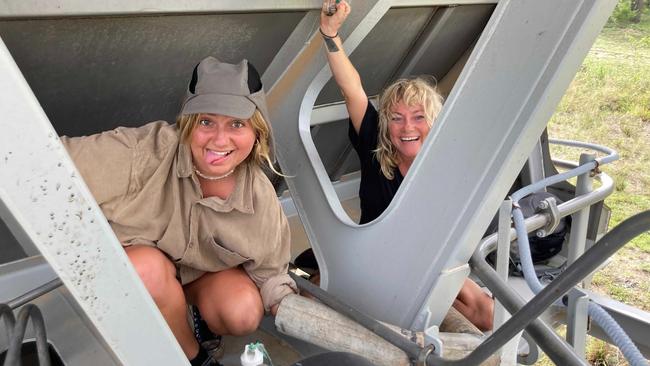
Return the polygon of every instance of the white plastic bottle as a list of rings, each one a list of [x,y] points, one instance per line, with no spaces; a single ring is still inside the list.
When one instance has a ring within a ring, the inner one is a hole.
[[[252,343],[245,346],[244,351],[240,356],[241,366],[264,366],[264,355],[258,344]]]

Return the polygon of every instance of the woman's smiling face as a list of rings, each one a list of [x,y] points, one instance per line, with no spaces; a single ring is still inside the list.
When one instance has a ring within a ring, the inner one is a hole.
[[[254,146],[256,138],[256,133],[249,119],[242,119],[216,114],[201,114],[197,125],[192,132],[190,140],[190,147],[194,163],[197,169],[205,175],[214,176],[222,176],[232,171],[248,157]]]
[[[400,102],[391,109],[391,117],[388,123],[388,130],[391,142],[397,151],[399,160],[403,162],[413,161],[420,150],[423,143],[430,129],[424,110],[422,105],[417,105],[409,106],[402,102]]]

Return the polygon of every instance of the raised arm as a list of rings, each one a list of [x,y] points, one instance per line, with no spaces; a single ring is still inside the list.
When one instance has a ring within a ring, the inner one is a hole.
[[[321,12],[320,29],[327,51],[328,62],[336,82],[340,89],[344,97],[350,118],[357,133],[359,132],[362,120],[368,103],[366,94],[363,88],[359,74],[350,61],[343,48],[341,39],[338,35],[339,29],[351,11],[351,7],[346,0],[342,0],[336,5],[337,11],[331,16],[326,15],[325,11]],[[325,1],[324,10],[329,1]]]

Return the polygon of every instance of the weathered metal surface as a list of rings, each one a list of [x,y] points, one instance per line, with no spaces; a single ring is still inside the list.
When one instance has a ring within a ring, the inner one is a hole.
[[[31,255],[42,254],[69,290],[73,298],[92,325],[92,329],[102,336],[108,347],[103,350],[124,364],[169,363],[185,364],[187,360],[129,261],[106,220],[72,162],[51,125],[5,46],[0,42],[0,110],[7,123],[0,138],[0,199],[4,205],[0,215],[10,228],[21,234],[16,237],[24,242],[23,248]]]

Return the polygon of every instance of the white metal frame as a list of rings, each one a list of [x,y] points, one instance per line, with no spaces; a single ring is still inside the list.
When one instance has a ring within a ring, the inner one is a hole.
[[[188,362],[170,330],[129,261],[125,253],[58,137],[55,131],[4,44],[0,39],[0,107],[3,129],[0,135],[0,214],[29,255],[42,254],[66,286],[76,302],[103,338],[108,347],[107,351],[123,364],[132,365],[158,364],[163,365],[182,365]]]

